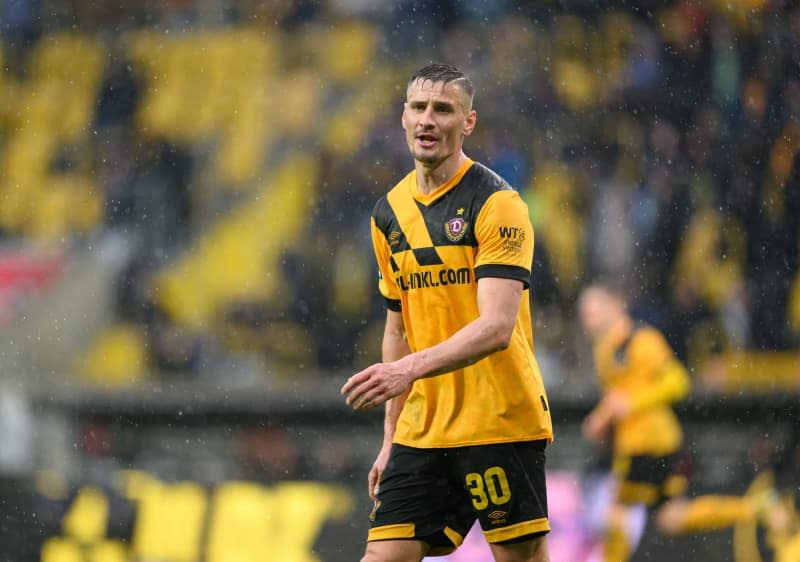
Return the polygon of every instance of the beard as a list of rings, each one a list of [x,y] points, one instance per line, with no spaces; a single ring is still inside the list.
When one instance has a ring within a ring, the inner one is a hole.
[[[423,164],[428,165],[433,165],[439,163],[442,159],[438,155],[428,154],[418,151],[412,150],[412,155],[415,160]]]

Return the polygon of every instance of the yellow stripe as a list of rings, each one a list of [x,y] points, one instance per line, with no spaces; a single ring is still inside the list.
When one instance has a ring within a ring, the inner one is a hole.
[[[445,526],[444,531],[443,531],[447,538],[454,544],[456,548],[460,546],[463,542],[463,538],[458,532],[454,530],[449,527]]]
[[[395,215],[399,224],[401,230],[405,236],[409,246],[413,249],[433,247],[433,243],[420,210],[415,203],[410,191],[410,187],[404,183],[389,192],[387,196],[387,200]]]
[[[530,534],[542,532],[550,530],[549,522],[547,518],[542,518],[531,520],[500,528],[482,532],[489,543],[496,543],[521,537]]]
[[[625,503],[643,503],[647,505],[652,505],[659,499],[659,489],[657,485],[642,483],[622,482],[618,492],[618,499]]]
[[[630,472],[631,464],[631,457],[627,456],[615,456],[613,459],[611,469],[612,473],[616,475],[621,478],[624,478]]]
[[[415,534],[415,526],[412,522],[405,524],[394,524],[371,528],[368,533],[368,541],[397,539],[407,539],[414,538]]]
[[[669,476],[662,486],[662,492],[664,496],[671,498],[682,495],[688,489],[688,479],[682,475],[673,474]]]

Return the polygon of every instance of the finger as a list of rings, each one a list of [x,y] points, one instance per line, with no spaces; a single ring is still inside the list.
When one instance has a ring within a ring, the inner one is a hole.
[[[361,383],[353,389],[346,399],[346,403],[352,407],[358,409],[360,405],[363,405],[365,396],[373,390],[381,382],[375,378],[370,378]]]
[[[383,472],[376,467],[373,467],[370,472],[368,477],[368,481],[369,495],[371,499],[376,500],[379,488],[379,484],[382,473]]]
[[[340,391],[342,395],[349,394],[353,388],[369,378],[371,375],[375,365],[369,367],[350,377],[342,387]]]
[[[385,403],[388,398],[388,394],[379,386],[376,386],[373,390],[369,391],[363,395],[354,407],[355,409],[362,410],[367,410],[375,408]]]

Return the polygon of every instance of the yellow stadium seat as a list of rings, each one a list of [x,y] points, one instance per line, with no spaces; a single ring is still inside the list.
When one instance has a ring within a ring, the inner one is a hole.
[[[145,338],[139,327],[125,324],[118,324],[103,331],[97,336],[83,356],[78,358],[73,369],[79,377],[97,384],[121,385],[132,384],[140,381],[146,376],[147,368],[147,355]]]
[[[129,558],[126,546],[123,542],[106,540],[93,545],[89,552],[88,558],[88,562],[129,562]]]
[[[787,313],[788,319],[793,331],[797,334],[800,334],[800,271],[795,276],[795,277],[790,290],[789,297],[789,303]]]
[[[279,542],[273,546],[279,546],[280,554],[274,558],[275,562],[317,562],[318,558],[310,554],[318,534],[328,519],[344,520],[352,511],[354,504],[351,492],[345,488],[314,482],[285,482],[275,486],[273,500],[275,507],[280,506],[279,517],[273,516],[273,534],[279,537]],[[299,526],[295,523],[300,517],[305,523]]]
[[[719,379],[714,381],[715,386],[728,393],[744,393],[761,394],[795,392],[800,388],[800,353],[794,352],[761,352],[731,351],[717,358],[718,363],[714,374]]]
[[[228,124],[220,131],[220,142],[216,157],[215,166],[218,175],[222,181],[232,185],[241,186],[252,181],[263,168],[267,157],[267,150],[274,137],[274,131],[270,129],[265,109],[257,107],[263,100],[251,102],[245,102],[240,114],[229,120]]]
[[[26,184],[37,183],[47,175],[49,162],[57,146],[55,137],[47,134],[45,130],[34,130],[26,128],[20,131],[9,138],[3,158],[3,168],[6,172],[6,181],[8,185],[24,189]]]
[[[538,237],[537,243],[541,242],[548,250],[548,255],[559,280],[559,287],[563,295],[573,295],[581,276],[581,247],[583,239],[583,220],[580,210],[575,179],[567,168],[555,162],[545,162],[540,168],[527,191],[524,195],[529,204],[533,224]]]
[[[592,70],[586,62],[579,60],[567,58],[562,58],[554,63],[553,76],[553,84],[563,103],[573,111],[581,111],[594,106],[601,100],[597,100],[597,79]]]
[[[260,562],[265,559],[274,562],[318,562],[318,558],[312,553],[314,542],[326,521],[331,518],[342,519],[349,515],[353,508],[352,494],[344,488],[314,482],[284,482],[271,489],[245,482],[229,482],[219,486],[215,493],[212,517],[210,524],[207,557],[207,562]],[[296,523],[300,520],[304,521],[302,525]]]
[[[398,70],[393,68],[386,68],[373,71],[368,81],[361,80],[352,95],[341,103],[327,120],[322,133],[324,149],[340,156],[354,153],[361,145],[364,131],[369,129],[381,109],[386,107],[396,95],[395,87],[400,79],[397,75]]]
[[[688,283],[699,291],[708,303],[715,309],[722,305],[734,291],[738,290],[742,282],[743,257],[745,251],[743,246],[742,227],[732,219],[721,216],[716,210],[699,208],[695,211],[681,242],[674,270],[682,282]],[[724,258],[720,256],[719,248],[723,245],[726,249]]]
[[[207,494],[204,488],[195,483],[187,482],[168,484],[154,480],[140,481],[140,488],[136,493],[137,509],[137,521],[132,542],[132,552],[136,560],[163,560],[171,562],[196,562],[200,560],[201,549],[208,502]]]
[[[36,199],[36,193],[39,188],[38,184],[31,184],[31,180],[19,183],[8,184],[0,189],[0,196],[3,202],[0,206],[0,226],[4,229],[10,232],[19,232],[32,218],[34,211],[33,203]]]
[[[67,513],[63,519],[63,530],[65,535],[74,539],[81,544],[88,544],[99,540],[105,536],[108,520],[109,505],[108,500],[102,491],[93,487],[85,486],[80,488]]]
[[[61,238],[70,232],[70,224],[69,217],[73,203],[69,186],[63,182],[53,179],[42,186],[34,200],[31,220],[26,223],[22,229],[25,234],[34,238],[56,240]]]
[[[266,489],[253,483],[239,482],[229,482],[218,486],[214,495],[212,516],[209,526],[206,562],[261,562],[265,560],[274,560],[280,553],[269,546],[276,542],[273,527],[274,520],[280,518],[280,506],[276,505],[270,492]]]
[[[317,163],[306,154],[293,154],[281,165],[267,183],[207,233],[184,258],[173,264],[157,276],[159,302],[175,321],[198,328],[211,326],[223,303],[239,300],[274,298],[281,281],[279,260],[283,250],[295,243],[311,212],[318,169]]]
[[[99,224],[102,208],[88,181],[52,173],[50,166],[60,147],[67,145],[79,148],[86,145],[97,92],[104,69],[105,55],[98,39],[72,32],[50,34],[41,39],[30,56],[26,81],[15,88],[19,94],[13,98],[17,105],[1,157],[5,184],[0,189],[7,197],[0,212],[0,224],[12,232],[38,238],[59,238],[75,229],[88,230]],[[80,159],[79,166],[92,158],[91,151],[79,150],[75,153]]]
[[[54,537],[47,540],[42,547],[41,558],[41,562],[84,562],[82,551],[79,544],[70,539],[59,537]]]
[[[364,79],[367,73],[371,68],[377,43],[378,36],[376,30],[366,22],[354,20],[350,21],[339,22],[325,33],[324,41],[316,46],[320,50],[322,70],[327,73],[330,78],[339,83],[350,83]]]

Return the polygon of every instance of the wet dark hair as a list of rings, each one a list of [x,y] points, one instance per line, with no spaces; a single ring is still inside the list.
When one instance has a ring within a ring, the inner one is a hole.
[[[408,83],[409,88],[416,80],[421,80],[435,82],[453,83],[459,86],[469,97],[471,101],[474,96],[474,87],[469,77],[455,66],[443,63],[431,63],[417,70],[412,76]]]

